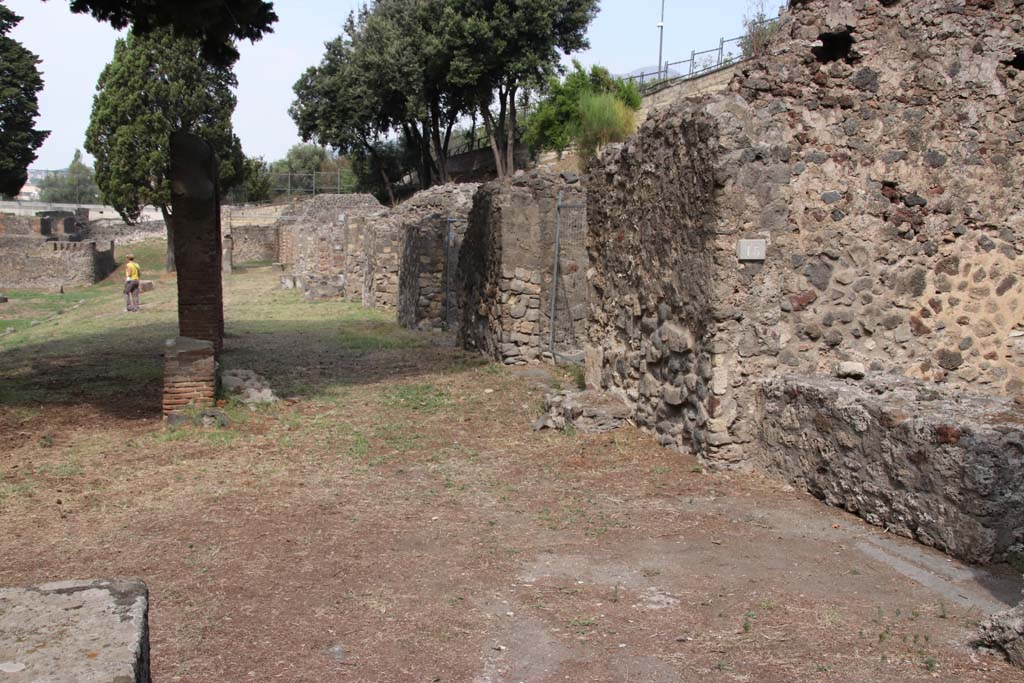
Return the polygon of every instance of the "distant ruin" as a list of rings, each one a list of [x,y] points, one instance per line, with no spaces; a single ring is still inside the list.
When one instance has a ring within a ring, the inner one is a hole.
[[[0,214],[0,287],[24,289],[56,289],[94,284],[107,277],[115,268],[114,241],[102,243],[83,239],[84,228],[78,216],[71,212],[43,212],[35,218]]]
[[[275,224],[279,240],[278,257],[286,273],[283,277],[284,286],[298,288],[310,299],[339,297],[368,306],[397,312],[399,307],[401,272],[407,237],[412,227],[432,215],[465,221],[476,184],[452,184],[435,187],[417,194],[394,209],[386,208],[370,195],[322,195],[297,201],[280,214]]]

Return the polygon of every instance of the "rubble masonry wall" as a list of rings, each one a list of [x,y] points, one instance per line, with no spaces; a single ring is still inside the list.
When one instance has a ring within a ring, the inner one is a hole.
[[[0,236],[0,288],[11,289],[52,289],[92,285],[107,277],[116,267],[114,256],[114,245],[111,241],[105,249],[99,248],[95,241],[77,242],[48,240],[23,236]]]
[[[520,364],[539,359],[549,346],[550,318],[555,249],[556,209],[560,192],[565,203],[586,204],[587,192],[576,177],[536,171],[482,185],[477,191],[459,258],[458,277],[459,303],[462,319],[459,331],[460,343],[467,348],[475,348],[506,364]],[[560,265],[558,314],[566,324],[556,326],[556,350],[569,354],[580,348],[585,334],[589,292],[585,280],[588,261],[584,245],[581,239],[577,244],[564,242]]]
[[[1024,559],[1024,407],[1005,397],[961,393],[945,395],[919,380],[894,377],[849,381],[822,376],[781,376],[766,381],[760,386],[758,409],[761,450],[758,456],[761,466],[829,503],[864,517],[867,521],[974,563],[1002,561],[1013,555]]]
[[[1022,21],[1011,0],[959,3],[921,0],[882,4],[873,0],[808,0],[795,4],[782,19],[768,56],[742,64],[728,91],[658,109],[628,142],[607,152],[593,174],[589,188],[593,299],[588,366],[590,381],[625,397],[636,410],[638,423],[657,432],[664,444],[693,445],[713,464],[742,464],[754,451],[757,381],[781,373],[828,374],[839,361],[862,361],[872,373],[891,373],[945,386],[1011,396],[1024,391],[1024,260],[1024,201],[1018,189],[1024,128],[1024,39]],[[740,239],[765,240],[764,260],[739,260]]]

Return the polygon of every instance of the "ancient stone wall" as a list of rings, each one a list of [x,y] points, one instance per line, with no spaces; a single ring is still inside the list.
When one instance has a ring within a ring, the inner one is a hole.
[[[280,218],[293,207],[291,203],[279,203],[277,204],[249,205],[224,205],[221,209],[221,219],[222,229],[225,234],[230,234],[232,229],[240,227],[269,227],[275,225]]]
[[[48,225],[44,227],[43,221],[41,217],[35,217],[21,216],[10,214],[0,214],[0,235],[48,235],[47,229]]]
[[[83,239],[90,239],[100,242],[112,241],[118,246],[128,245],[150,240],[161,240],[166,239],[166,225],[163,220],[143,221],[130,226],[119,219],[101,219],[90,222],[83,226],[80,233]]]
[[[740,64],[733,64],[704,74],[698,77],[681,80],[644,95],[642,99],[641,106],[636,115],[636,121],[638,125],[643,123],[654,109],[671,103],[679,99],[698,96],[727,90]]]
[[[366,306],[388,310],[397,310],[398,302],[400,259],[402,254],[402,241],[404,236],[401,216],[393,212],[382,211],[367,217],[367,229],[363,234],[364,262],[362,303]]]
[[[0,240],[0,287],[12,289],[52,289],[91,285],[105,278],[115,269],[114,246],[111,241],[102,249],[94,241],[78,242],[47,240],[40,237],[1,235]]]
[[[42,234],[61,237],[65,236],[70,237],[78,237],[79,229],[78,221],[74,212],[66,211],[44,211],[38,213],[40,220]]]
[[[460,320],[456,282],[459,254],[477,184],[466,183],[439,186],[413,196],[396,211],[401,223],[401,255],[398,288],[399,293],[398,310],[399,322],[404,326],[421,329],[454,329]]]
[[[400,274],[398,316],[399,323],[408,328],[430,330],[455,329],[461,317],[455,288],[459,252],[465,234],[467,223],[465,219],[455,219],[439,214],[431,214],[417,223],[405,226],[405,232]]]
[[[981,563],[1006,560],[1009,554],[1024,557],[1024,407],[1007,398],[961,393],[954,395],[939,393],[929,383],[891,376],[858,382],[827,377],[785,376],[762,382],[758,407],[760,465],[837,507],[841,507],[895,533],[912,538],[970,562]]]
[[[634,138],[605,155],[590,184],[594,299],[589,380],[622,395],[637,408],[637,420],[672,445],[693,442],[710,462],[733,463],[747,459],[755,432],[755,380],[781,372],[828,373],[840,361],[860,361],[871,371],[898,374],[954,388],[972,386],[994,394],[1017,394],[1024,390],[1024,345],[1019,311],[1024,303],[1024,200],[1016,186],[1022,170],[1024,36],[1021,19],[1011,0],[959,3],[919,0],[885,3],[870,0],[804,0],[785,14],[768,56],[742,65],[728,92],[680,102],[654,112]]]
[[[278,204],[246,206],[222,206],[221,211],[221,225],[224,236],[230,235],[232,239],[233,260],[235,264],[258,261],[283,262],[280,258],[281,239],[277,223],[290,207],[290,204]]]
[[[533,172],[482,185],[477,192],[459,258],[458,274],[459,306],[462,317],[459,333],[460,342],[507,364],[519,364],[539,359],[549,348],[552,296],[556,302],[555,336],[556,352],[570,356],[582,347],[589,301],[585,277],[588,261],[582,237],[586,224],[586,208],[563,209],[564,226],[557,292],[553,291],[556,235],[559,195],[567,205],[586,206],[586,192],[575,176]],[[579,232],[579,238],[572,237],[570,228]]]
[[[249,262],[263,261],[278,262],[279,237],[277,229],[273,226],[239,226],[231,229],[230,235],[232,239],[234,264],[243,264]]]
[[[361,264],[365,247],[362,235],[364,214],[378,214],[383,208],[373,196],[354,195],[320,195],[296,203],[295,211],[281,215],[280,223],[285,223],[281,230],[289,231],[293,246],[292,272],[297,285],[311,298],[321,298],[339,296],[361,300],[364,287],[365,270]],[[358,252],[357,259],[351,256]]]

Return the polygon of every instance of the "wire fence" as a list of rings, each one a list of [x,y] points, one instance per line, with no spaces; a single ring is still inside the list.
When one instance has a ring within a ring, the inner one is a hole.
[[[467,227],[467,219],[459,217],[448,217],[446,223],[446,230],[444,240],[443,286],[444,292],[444,322],[446,329],[453,330],[459,325],[458,294],[458,280],[457,276],[459,253],[463,237]]]
[[[672,62],[667,61],[656,70],[628,76],[626,80],[636,83],[641,92],[646,92],[664,83],[685,80],[703,75],[751,57],[751,36],[754,31],[777,23],[779,19],[774,17],[750,23],[747,34],[733,38],[720,38],[718,46],[707,50],[698,51],[692,50],[688,59]]]
[[[578,324],[585,318],[588,308],[587,284],[584,264],[586,257],[586,204],[577,200],[566,202],[560,192],[556,208],[555,236],[552,265],[552,285],[550,306],[548,350],[554,359],[575,361],[581,350],[583,341],[578,333]]]

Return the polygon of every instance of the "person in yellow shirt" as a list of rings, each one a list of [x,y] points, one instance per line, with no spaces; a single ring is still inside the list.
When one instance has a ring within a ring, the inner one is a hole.
[[[135,263],[133,254],[128,254],[125,270],[126,279],[124,288],[125,306],[126,312],[136,312],[140,311],[139,295],[140,289],[140,267]]]

